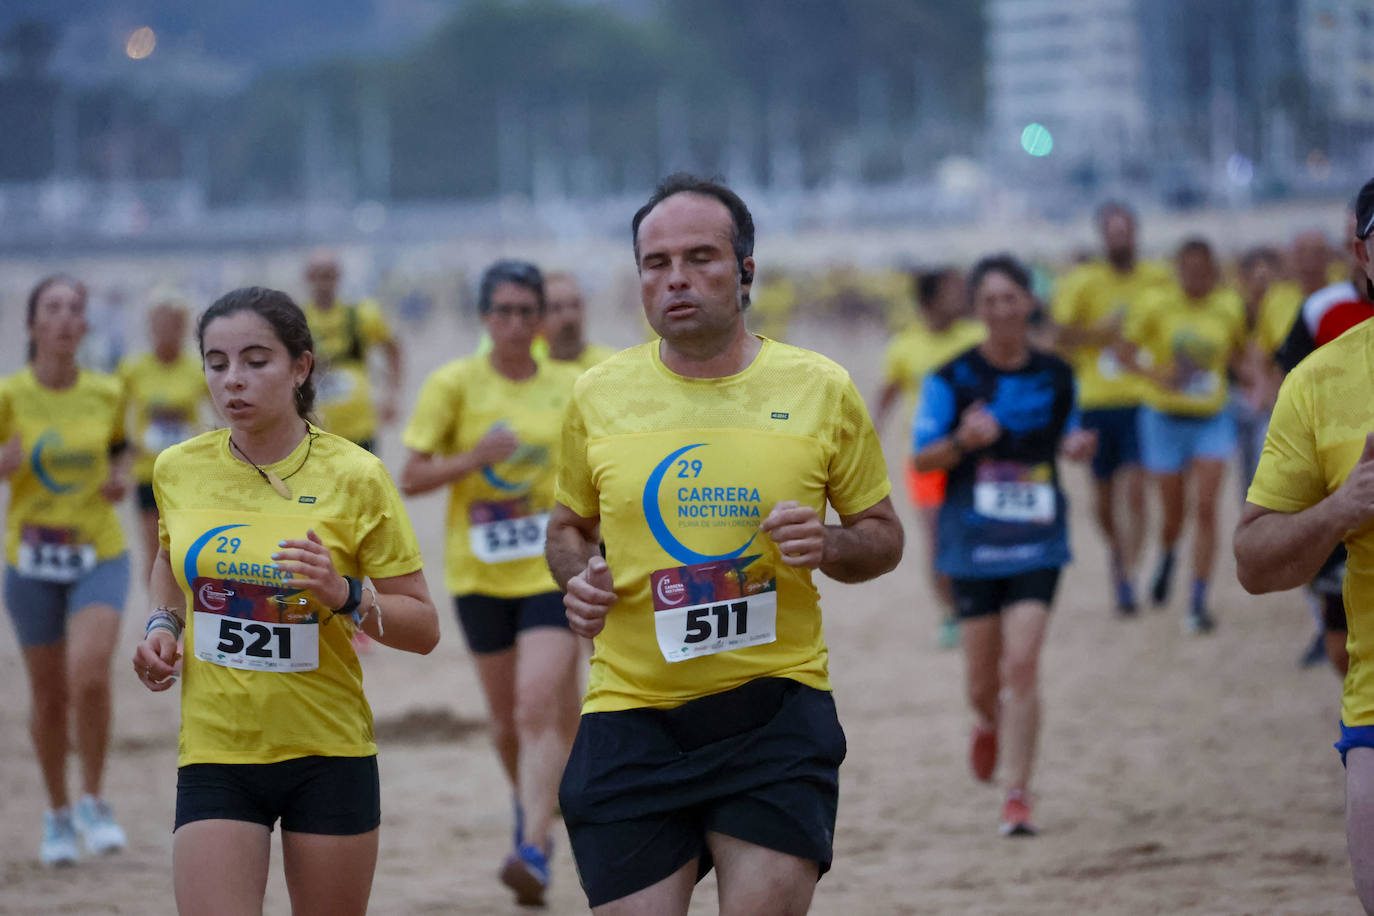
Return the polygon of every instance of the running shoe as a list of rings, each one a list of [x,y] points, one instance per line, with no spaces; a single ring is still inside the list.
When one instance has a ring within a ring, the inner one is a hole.
[[[1152,583],[1151,592],[1151,599],[1155,607],[1160,607],[1167,604],[1171,590],[1175,561],[1173,553],[1169,552],[1162,556],[1157,567]]]
[[[1212,632],[1216,625],[1215,620],[1207,609],[1203,607],[1197,607],[1188,613],[1183,620],[1183,629],[1186,634],[1193,635],[1204,635]]]
[[[942,650],[950,650],[960,647],[960,634],[959,625],[956,619],[952,617],[946,617],[940,622],[937,638],[937,647]]]
[[[75,827],[89,853],[98,855],[116,852],[122,850],[127,842],[125,833],[115,819],[111,808],[105,801],[87,794],[77,802],[73,818]]]
[[[974,727],[971,737],[969,752],[969,765],[974,778],[985,783],[991,780],[996,767],[998,752],[997,732],[995,727],[989,727],[979,724]]]
[[[526,843],[507,857],[500,872],[500,880],[515,892],[517,904],[524,906],[544,906],[546,891],[550,881],[550,870],[548,858],[545,852],[535,845]]]
[[[44,866],[71,866],[79,860],[78,838],[70,808],[65,807],[61,809],[47,811],[44,816],[44,835],[40,848],[40,860]]]
[[[1038,832],[1031,822],[1031,807],[1028,794],[1021,790],[1013,789],[1008,791],[1004,804],[999,832],[1003,836],[1011,837],[1022,836],[1035,836]]]

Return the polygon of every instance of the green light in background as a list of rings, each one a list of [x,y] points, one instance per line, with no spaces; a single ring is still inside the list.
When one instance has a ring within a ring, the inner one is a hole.
[[[1053,139],[1051,133],[1044,125],[1033,122],[1025,127],[1021,134],[1021,145],[1024,151],[1032,156],[1041,157],[1048,155],[1053,150]]]

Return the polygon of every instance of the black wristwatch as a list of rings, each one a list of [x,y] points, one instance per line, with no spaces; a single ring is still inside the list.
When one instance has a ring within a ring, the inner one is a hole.
[[[362,583],[360,579],[348,576],[343,577],[348,586],[348,597],[343,605],[334,610],[334,614],[345,615],[355,612],[362,601]]]

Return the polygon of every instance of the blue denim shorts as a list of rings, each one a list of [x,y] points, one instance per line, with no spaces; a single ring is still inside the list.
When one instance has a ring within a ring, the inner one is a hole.
[[[50,645],[61,641],[66,635],[67,619],[88,606],[98,604],[109,605],[122,613],[127,597],[130,579],[130,563],[127,552],[96,564],[83,578],[71,583],[56,583],[25,576],[12,566],[5,568],[4,600],[21,646],[25,648]]]
[[[1193,459],[1209,459],[1229,462],[1236,450],[1236,432],[1234,418],[1227,408],[1210,417],[1196,417],[1173,415],[1142,407],[1139,417],[1139,433],[1142,462],[1150,473],[1177,473],[1185,470]]]

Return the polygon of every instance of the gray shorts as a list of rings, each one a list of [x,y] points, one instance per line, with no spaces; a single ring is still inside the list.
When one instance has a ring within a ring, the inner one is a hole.
[[[109,605],[122,613],[127,597],[130,578],[130,562],[126,552],[95,565],[85,576],[73,583],[56,583],[25,576],[12,566],[5,567],[4,600],[21,646],[26,648],[51,645],[62,640],[66,635],[67,619],[86,607],[97,604]]]

